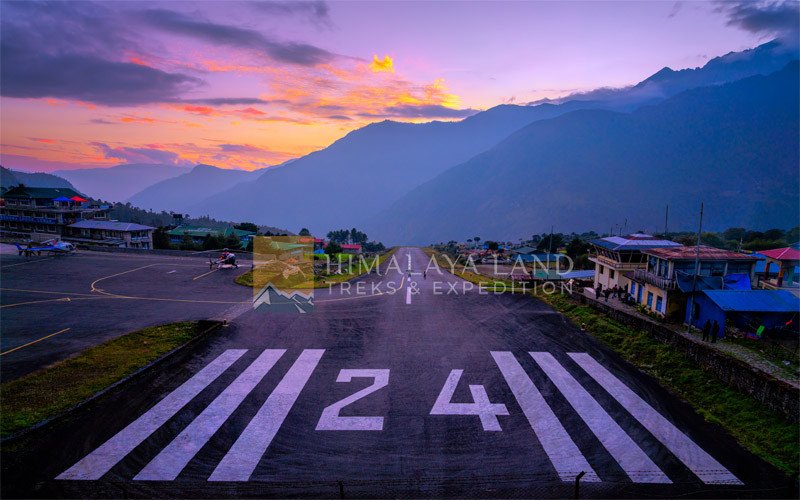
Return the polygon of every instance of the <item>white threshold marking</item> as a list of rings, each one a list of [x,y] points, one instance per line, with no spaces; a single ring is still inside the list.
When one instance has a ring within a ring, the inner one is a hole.
[[[134,480],[174,480],[191,460],[219,429],[248,395],[270,370],[286,351],[285,349],[267,349],[260,355],[197,417],[134,478]]]
[[[549,352],[530,352],[531,356],[553,382],[569,403],[631,479],[635,482],[648,483],[671,483],[671,481],[631,438],[600,405],[565,369]]]
[[[570,357],[608,392],[635,418],[663,444],[696,475],[706,484],[726,484],[739,485],[744,484],[740,480],[694,442],[620,380],[586,353],[567,353]]]
[[[412,289],[411,291],[411,286],[410,286],[406,288],[406,304],[409,305],[411,304],[411,295]]]
[[[224,352],[192,377],[169,394],[152,408],[92,452],[55,478],[61,480],[95,480],[99,479],[148,437],[165,423],[218,377],[245,353],[247,349],[231,349]]]
[[[580,451],[522,367],[511,352],[499,352],[493,351],[491,354],[499,368],[544,450],[562,481],[573,481],[580,472],[586,472],[583,481],[600,483],[600,479]]]
[[[306,349],[301,354],[258,411],[210,476],[208,481],[247,481],[257,466],[320,360],[325,349]]]

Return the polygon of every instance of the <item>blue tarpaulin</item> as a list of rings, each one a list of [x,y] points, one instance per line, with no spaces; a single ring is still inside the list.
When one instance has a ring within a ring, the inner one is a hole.
[[[728,274],[723,279],[723,288],[726,290],[752,290],[751,282],[749,274]]]

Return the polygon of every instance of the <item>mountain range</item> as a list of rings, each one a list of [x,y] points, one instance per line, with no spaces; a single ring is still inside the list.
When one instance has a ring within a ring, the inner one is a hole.
[[[54,188],[69,188],[78,191],[70,182],[63,178],[49,173],[33,173],[13,170],[0,166],[0,187],[7,189],[17,186],[20,184],[33,187]]]
[[[117,202],[122,202],[142,190],[154,184],[180,175],[187,172],[189,168],[160,164],[123,164],[111,167],[64,170],[55,171],[52,173],[68,180],[77,188],[92,197],[106,201]]]
[[[365,226],[368,232],[379,239],[420,244],[464,238],[477,233],[484,239],[514,239],[553,227],[565,232],[596,228],[602,230],[626,223],[629,229],[662,230],[665,207],[668,203],[674,226],[686,229],[697,224],[700,201],[705,202],[705,227],[792,227],[800,220],[799,173],[800,128],[798,122],[800,72],[797,60],[770,76],[756,76],[720,86],[703,87],[684,92],[653,106],[647,106],[628,114],[597,109],[579,111],[529,125],[486,152],[448,170],[405,195]]]
[[[163,210],[182,212],[192,211],[196,214],[203,215],[201,206],[196,210],[192,210],[199,201],[215,193],[227,190],[239,183],[255,179],[263,174],[262,170],[250,171],[221,169],[210,165],[197,165],[187,172],[156,183],[129,197],[128,201],[135,206],[146,209]]]

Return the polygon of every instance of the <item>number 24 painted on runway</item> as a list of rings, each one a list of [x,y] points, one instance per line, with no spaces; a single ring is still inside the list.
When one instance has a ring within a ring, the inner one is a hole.
[[[383,430],[384,416],[341,416],[340,412],[345,407],[387,386],[389,381],[390,369],[342,369],[337,377],[336,382],[350,382],[354,378],[372,378],[374,382],[369,386],[328,406],[324,409],[315,430],[352,430],[375,431]],[[490,403],[484,385],[470,385],[470,391],[473,399],[473,403],[453,403],[452,398],[464,370],[457,369],[451,371],[430,412],[431,415],[470,415],[479,416],[484,431],[502,431],[497,415],[509,415],[505,404]]]

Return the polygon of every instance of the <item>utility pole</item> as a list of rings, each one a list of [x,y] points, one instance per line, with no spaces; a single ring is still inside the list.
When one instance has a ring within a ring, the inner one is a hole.
[[[693,316],[693,303],[696,290],[698,276],[700,269],[700,251],[702,227],[703,211],[703,204],[701,201],[699,224],[696,242],[695,271],[693,278],[691,294],[689,300],[688,309],[689,317],[689,321],[687,324],[687,331],[691,328],[691,320]]]
[[[664,239],[668,239],[668,226],[669,210],[669,206],[667,203],[666,208],[665,214]]]

